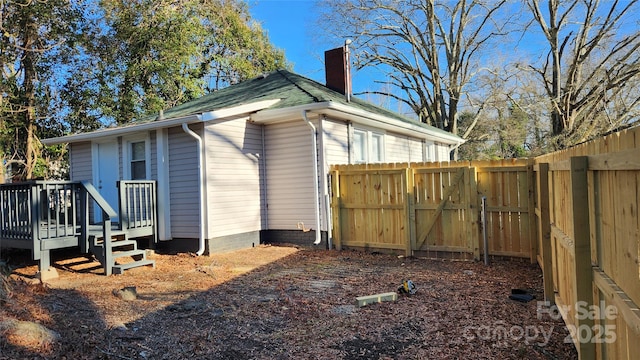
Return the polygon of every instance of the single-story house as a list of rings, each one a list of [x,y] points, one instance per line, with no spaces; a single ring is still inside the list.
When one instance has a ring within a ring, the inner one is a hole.
[[[346,86],[338,85],[338,91],[312,80],[286,70],[278,70],[231,86],[165,111],[156,118],[116,127],[42,140],[45,145],[69,143],[70,175],[72,181],[90,180],[109,203],[117,206],[116,180],[148,179],[157,181],[158,240],[186,250],[211,253],[256,245],[263,241],[276,238],[282,241],[305,241],[312,244],[326,241],[330,223],[328,211],[328,173],[331,164],[394,162],[448,161],[451,150],[464,142],[459,137],[350,96]]]

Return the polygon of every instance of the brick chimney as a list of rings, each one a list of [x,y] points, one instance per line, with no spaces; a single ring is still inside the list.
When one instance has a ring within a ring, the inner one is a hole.
[[[351,85],[349,55],[348,41],[345,42],[345,46],[325,51],[325,66],[326,86],[345,95],[347,101],[350,101],[352,89]]]

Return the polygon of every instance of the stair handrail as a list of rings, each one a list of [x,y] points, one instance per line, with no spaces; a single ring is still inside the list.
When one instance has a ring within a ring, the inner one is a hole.
[[[85,191],[96,203],[102,211],[103,248],[103,255],[105,271],[105,275],[110,275],[112,270],[111,268],[113,264],[112,254],[111,233],[111,219],[118,216],[117,212],[111,207],[94,186],[91,182],[84,180],[86,181],[80,181]],[[86,237],[88,225],[88,206],[85,215],[86,215],[83,227],[83,237]],[[86,199],[85,204],[88,204],[88,199]]]

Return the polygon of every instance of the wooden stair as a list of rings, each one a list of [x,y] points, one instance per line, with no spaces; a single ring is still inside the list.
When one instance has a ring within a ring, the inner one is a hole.
[[[137,248],[137,241],[128,239],[127,232],[120,230],[115,230],[111,232],[111,251],[106,251],[103,237],[101,233],[96,233],[90,234],[88,238],[89,248],[99,262],[103,265],[106,275],[117,274],[121,274],[128,269],[144,266],[151,266],[155,268],[155,260],[147,259],[147,255],[146,250]]]

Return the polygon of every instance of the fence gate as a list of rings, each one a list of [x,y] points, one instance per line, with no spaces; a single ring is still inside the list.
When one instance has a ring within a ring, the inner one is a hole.
[[[466,259],[480,259],[482,234],[479,222],[480,196],[487,197],[487,233],[490,255],[530,258],[534,262],[536,255],[534,204],[533,177],[532,167],[529,160],[501,160],[497,161],[485,161],[434,163],[351,165],[334,166],[332,174],[332,205],[333,237],[336,248],[349,247],[380,250],[389,249],[423,257]]]
[[[391,249],[396,250],[403,249],[410,253],[409,243],[410,229],[407,210],[409,190],[407,184],[409,169],[385,170],[358,170],[334,171],[332,180],[334,240],[336,248],[340,249],[344,246],[371,249]]]
[[[479,245],[477,241],[477,207],[472,205],[477,204],[477,191],[475,185],[475,168],[467,167],[451,167],[447,168],[413,168],[414,186],[414,203],[412,209],[415,215],[416,240],[413,249],[416,254],[431,257],[442,257],[444,253],[459,258],[479,258]]]

